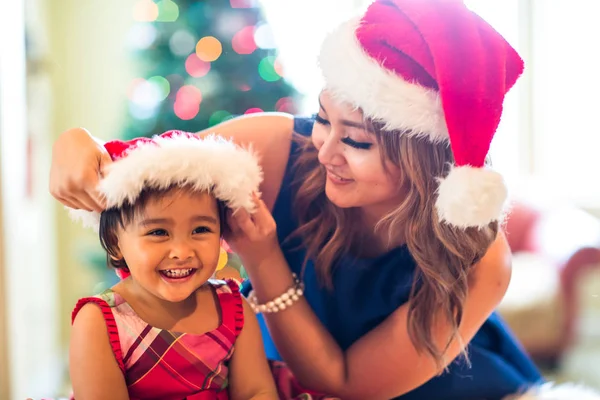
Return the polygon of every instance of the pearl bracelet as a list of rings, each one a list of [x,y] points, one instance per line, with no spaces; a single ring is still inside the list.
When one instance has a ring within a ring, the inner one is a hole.
[[[256,314],[265,313],[274,313],[285,310],[287,307],[291,306],[303,296],[304,290],[304,283],[300,281],[295,273],[292,273],[294,284],[286,292],[272,300],[264,304],[259,304],[254,291],[250,292],[247,298],[248,302],[253,310]]]

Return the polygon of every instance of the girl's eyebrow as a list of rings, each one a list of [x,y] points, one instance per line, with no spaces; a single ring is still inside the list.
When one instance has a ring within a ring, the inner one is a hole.
[[[140,221],[140,225],[144,226],[151,225],[164,225],[168,224],[173,223],[173,220],[169,218],[151,218],[149,219],[145,219]],[[199,221],[217,224],[217,220],[215,217],[204,215],[196,215],[191,218],[191,220],[201,222]]]

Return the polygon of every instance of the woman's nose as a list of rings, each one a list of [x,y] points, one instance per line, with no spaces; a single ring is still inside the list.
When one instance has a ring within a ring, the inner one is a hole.
[[[344,160],[342,153],[341,144],[336,136],[331,134],[324,138],[320,142],[320,146],[317,146],[318,152],[318,159],[321,164],[328,165],[339,165],[343,164]]]

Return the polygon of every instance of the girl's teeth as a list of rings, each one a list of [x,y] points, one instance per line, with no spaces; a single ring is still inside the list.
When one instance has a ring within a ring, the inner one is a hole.
[[[187,276],[194,270],[192,269],[179,269],[177,270],[166,270],[162,271],[166,276],[174,278],[179,278]]]

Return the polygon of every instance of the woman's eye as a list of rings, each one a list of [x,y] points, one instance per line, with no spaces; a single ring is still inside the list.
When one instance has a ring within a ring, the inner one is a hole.
[[[196,234],[208,233],[213,232],[208,227],[202,226],[200,227],[196,227],[198,228],[194,229],[193,233]]]
[[[362,142],[358,142],[348,137],[344,137],[341,141],[345,144],[357,149],[362,149],[367,150],[371,148],[372,147],[372,143]]]
[[[322,117],[318,114],[314,114],[314,116],[313,116],[316,123],[327,126],[331,125],[330,124],[330,122]]]
[[[162,229],[157,229],[155,230],[149,231],[147,235],[150,236],[165,236],[168,234],[166,230]]]

